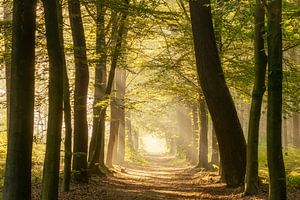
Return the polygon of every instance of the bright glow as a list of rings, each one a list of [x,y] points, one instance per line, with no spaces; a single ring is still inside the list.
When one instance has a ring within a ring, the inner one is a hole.
[[[167,148],[166,142],[165,139],[161,138],[151,135],[146,135],[142,137],[142,147],[146,152],[156,154],[161,154],[166,152]]]

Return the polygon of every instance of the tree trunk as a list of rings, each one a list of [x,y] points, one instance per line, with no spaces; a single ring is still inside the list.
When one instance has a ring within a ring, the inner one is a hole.
[[[127,133],[128,141],[128,145],[131,147],[129,148],[133,148],[133,134],[131,120],[132,120],[131,111],[130,109],[127,109],[126,114],[127,115],[126,120]]]
[[[126,73],[125,69],[117,69],[117,77],[116,75],[117,81],[117,97],[119,100],[119,105],[118,107],[120,115],[119,133],[118,148],[118,160],[119,164],[123,164],[124,163],[125,155],[125,104],[124,106],[125,97],[126,77]]]
[[[209,110],[214,124],[218,141],[221,159],[227,185],[230,187],[235,187],[243,185],[244,181],[246,162],[246,145],[242,130],[233,101],[228,88],[226,84],[218,53],[212,21],[211,9],[209,0],[189,0],[191,16],[192,26],[198,75],[200,82],[206,101]]]
[[[65,149],[64,158],[64,168],[63,185],[63,189],[65,192],[69,191],[70,185],[71,175],[71,171],[72,149],[72,125],[71,110],[69,84],[68,72],[66,64],[64,49],[63,27],[63,22],[62,5],[60,1],[59,12],[60,33],[62,52],[63,50],[63,102],[64,120],[65,128],[65,132],[64,151]]]
[[[197,148],[200,143],[198,142],[198,145],[197,142],[197,138],[198,140],[199,141],[199,137],[198,136],[200,132],[199,127],[198,112],[199,114],[198,110],[198,106],[196,105],[194,105],[192,109],[193,121],[193,133],[192,142],[193,152],[197,152]],[[197,157],[196,153],[194,153],[195,155],[195,156],[194,162],[200,161],[196,159],[198,158]]]
[[[25,4],[23,0],[13,0],[12,42],[11,79],[11,91],[9,100],[10,107],[9,120],[8,137],[7,152],[3,193],[3,199],[8,200],[14,200],[18,199],[31,200],[31,165],[32,147],[34,119],[34,76],[35,54],[35,32],[36,10],[36,0],[25,0]]]
[[[288,135],[288,116],[287,114],[283,114],[283,134],[284,148],[287,149],[288,147],[288,140],[289,142]]]
[[[42,195],[41,199],[46,200],[53,200],[58,199],[59,171],[60,159],[61,130],[62,126],[63,98],[63,81],[64,57],[63,52],[62,41],[60,36],[59,17],[59,4],[58,0],[45,0],[43,1],[45,16],[47,47],[49,59],[49,100],[48,117],[47,136],[46,151],[44,165],[42,187]]]
[[[105,8],[102,0],[98,0],[96,3],[97,10],[96,39],[96,51],[98,59],[95,70],[95,88],[94,92],[93,115],[93,124],[92,137],[90,142],[89,153],[89,169],[92,171],[96,171],[100,173],[98,166],[94,169],[95,165],[91,165],[92,157],[94,157],[93,162],[98,164],[104,167],[104,158],[100,160],[100,154],[104,156],[104,136],[105,132],[101,129],[99,129],[100,126],[105,128],[105,115],[101,114],[101,110],[104,106],[100,99],[104,99],[106,84],[107,75],[106,64],[107,57],[106,52],[105,27]],[[93,169],[90,168],[93,167]]]
[[[74,52],[75,64],[75,80],[74,103],[74,150],[73,167],[75,180],[81,182],[88,182],[87,165],[88,136],[87,111],[87,98],[89,77],[88,60],[87,61],[85,36],[83,26],[81,15],[80,4],[79,0],[69,0],[68,3],[69,13],[72,35]]]
[[[4,59],[5,67],[6,87],[6,98],[7,106],[6,125],[6,126],[8,130],[9,122],[10,107],[10,103],[11,75],[11,53],[12,43],[11,45],[12,39],[11,41],[12,35],[12,1],[6,1],[4,2],[3,3],[3,15],[4,25],[3,29],[4,45]]]
[[[208,114],[206,108],[205,102],[204,100],[200,100],[200,128],[199,147],[199,162],[198,166],[201,168],[207,169],[208,167]]]
[[[293,144],[294,147],[299,148],[300,146],[300,138],[299,129],[300,131],[299,126],[299,113],[294,112],[292,116],[293,118]]]
[[[113,96],[111,102],[111,110],[110,133],[108,145],[106,161],[106,165],[109,167],[112,167],[113,161],[113,155],[117,153],[116,151],[115,153],[115,147],[117,144],[118,139],[118,135],[120,120],[120,115],[117,103],[117,100],[115,96]]]
[[[125,0],[126,5],[125,6],[126,9],[124,9],[121,17],[120,26],[117,31],[117,37],[115,46],[113,49],[112,55],[111,68],[109,74],[108,80],[104,96],[103,97],[100,101],[102,105],[100,108],[100,116],[97,128],[95,132],[100,134],[97,136],[95,135],[94,141],[95,143],[90,156],[90,164],[89,169],[93,169],[97,168],[96,165],[98,158],[100,167],[104,167],[105,169],[104,160],[104,147],[105,125],[105,121],[104,123],[107,107],[107,103],[112,90],[113,82],[115,76],[115,72],[120,53],[121,53],[122,41],[123,36],[125,31],[125,24],[128,13],[128,4],[129,4],[127,0]]]
[[[219,157],[218,152],[219,152],[218,148],[218,144],[215,131],[214,127],[212,127],[212,149],[211,164],[219,164]]]
[[[265,52],[264,42],[265,26],[265,14],[264,7],[261,1],[257,0],[256,5],[254,17],[255,29],[254,53],[255,57],[255,79],[254,86],[252,94],[252,99],[250,112],[249,125],[247,152],[246,180],[245,189],[245,194],[248,195],[257,194],[258,192],[259,177],[258,176],[258,152],[259,128],[260,124],[261,112],[263,97],[265,90],[265,81],[267,62],[267,58]]]
[[[269,174],[269,200],[282,200],[286,199],[286,187],[285,170],[282,152],[281,131],[282,133],[282,45],[281,16],[282,0],[275,0],[269,2],[267,9],[268,23],[268,100],[267,123],[267,151]]]

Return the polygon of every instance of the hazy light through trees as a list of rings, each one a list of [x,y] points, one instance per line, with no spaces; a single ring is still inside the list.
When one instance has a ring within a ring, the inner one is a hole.
[[[147,153],[154,154],[162,154],[167,152],[167,147],[166,140],[157,136],[148,134],[149,135],[146,135],[141,138],[142,146],[141,146]]]

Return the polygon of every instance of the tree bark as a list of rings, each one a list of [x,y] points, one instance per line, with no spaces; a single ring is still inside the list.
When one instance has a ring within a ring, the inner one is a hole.
[[[112,89],[113,85],[113,81],[115,76],[115,72],[117,65],[118,60],[121,52],[122,45],[122,41],[125,30],[125,23],[127,18],[128,12],[128,4],[129,4],[128,0],[125,0],[125,8],[122,13],[121,18],[120,25],[117,31],[117,36],[116,43],[113,49],[112,55],[111,68],[109,74],[108,80],[104,96],[103,97],[100,101],[100,102],[104,102],[102,106],[100,108],[100,116],[97,128],[96,127],[95,133],[99,133],[99,135],[95,136],[94,140],[95,140],[94,148],[91,153],[90,160],[90,164],[89,169],[94,169],[98,167],[96,165],[97,163],[98,158],[100,167],[102,167],[106,168],[104,164],[104,146],[105,126],[105,122],[104,122],[106,114],[107,106],[108,106],[107,102],[109,101],[109,97],[111,94]]]
[[[299,113],[295,112],[294,112],[292,116],[293,118],[293,146],[297,148],[299,148],[300,146],[300,136],[299,129],[300,131],[299,126]]]
[[[63,11],[61,2],[60,1],[59,12],[59,19],[61,44],[63,55],[63,105],[64,117],[65,131],[64,152],[65,150],[64,157],[64,165],[63,186],[63,191],[68,192],[70,188],[71,172],[72,150],[72,125],[71,110],[69,85],[68,70],[67,70],[64,47],[63,28],[63,15],[62,11]]]
[[[201,168],[208,169],[208,114],[206,109],[206,105],[204,100],[200,100],[200,128],[199,147],[199,162],[198,166]]]
[[[58,199],[59,171],[60,159],[61,132],[62,124],[63,100],[63,78],[64,58],[63,52],[62,41],[60,36],[59,17],[59,4],[58,0],[45,0],[43,1],[45,16],[47,47],[49,59],[49,102],[48,115],[47,136],[46,151],[44,165],[42,185],[42,193],[41,199],[46,200],[53,200]]]
[[[287,114],[283,114],[283,140],[285,149],[289,148],[288,147],[288,140],[289,142],[288,135],[288,116]]]
[[[124,163],[125,155],[125,107],[124,103],[125,99],[126,79],[126,73],[125,69],[117,69],[117,76],[116,74],[117,82],[117,97],[119,100],[119,104],[118,108],[120,115],[119,131],[118,150],[118,162],[119,164],[123,164]]]
[[[105,28],[105,9],[103,0],[97,0],[96,3],[97,10],[96,39],[96,50],[98,61],[96,65],[95,72],[95,84],[93,110],[93,124],[92,137],[90,142],[89,153],[89,170],[94,171],[100,172],[98,167],[91,165],[92,159],[93,156],[93,162],[104,167],[104,158],[100,160],[100,154],[104,155],[104,134],[103,130],[101,130],[105,128],[105,115],[101,114],[101,109],[105,106],[101,103],[101,99],[104,99],[106,87],[107,73],[106,64],[107,56],[106,51]],[[104,128],[99,129],[100,126]]]
[[[12,43],[11,78],[10,82],[11,90],[9,101],[10,106],[8,136],[7,152],[4,184],[3,195],[3,199],[8,200],[24,199],[29,200],[31,199],[31,164],[34,119],[34,82],[35,50],[35,39],[36,5],[36,0],[13,0]]]
[[[87,109],[87,95],[88,91],[89,75],[88,62],[86,52],[86,46],[84,30],[81,15],[80,4],[79,0],[69,0],[68,3],[69,13],[72,35],[74,52],[75,64],[75,80],[74,103],[74,150],[73,167],[75,180],[81,182],[88,182],[87,163],[88,139]]]
[[[264,39],[265,29],[265,15],[264,6],[260,0],[256,0],[256,5],[254,17],[255,31],[254,47],[255,63],[255,79],[254,86],[252,94],[252,99],[250,112],[247,151],[246,181],[245,188],[245,194],[248,195],[257,194],[259,186],[258,167],[258,157],[259,131],[261,114],[261,110],[263,98],[264,93],[266,89],[265,86],[265,81],[267,62],[267,57],[265,53],[265,43]]]
[[[6,126],[8,130],[9,122],[10,107],[10,103],[11,75],[11,62],[12,36],[12,1],[6,1],[4,2],[3,3],[3,16],[4,24],[3,28],[4,44],[4,59],[5,67],[6,87],[6,99],[7,105]]]
[[[281,28],[282,16],[281,12],[282,8],[282,0],[273,0],[275,1],[270,1],[267,7],[268,25],[268,99],[267,122],[267,151],[269,174],[269,200],[282,200],[286,199],[286,187],[285,170],[282,151],[282,143],[281,139],[282,125],[282,33]]]
[[[220,164],[219,160],[219,156],[218,143],[216,136],[215,130],[213,126],[212,128],[212,149],[211,164],[218,164],[218,165]]]
[[[194,39],[194,43],[198,76],[206,101],[209,110],[214,124],[219,146],[221,160],[226,180],[227,186],[232,187],[243,185],[244,181],[246,162],[246,145],[242,130],[233,101],[228,88],[226,84],[218,53],[214,32],[212,20],[211,9],[209,0],[189,0],[191,16],[192,28]]]

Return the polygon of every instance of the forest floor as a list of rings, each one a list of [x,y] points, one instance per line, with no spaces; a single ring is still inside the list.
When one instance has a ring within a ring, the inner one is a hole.
[[[120,168],[116,168],[113,174],[106,177],[101,177],[93,176],[88,184],[78,184],[72,183],[71,187],[71,191],[67,193],[63,192],[60,193],[60,199],[65,200],[79,200],[83,199],[88,200],[98,199],[105,200],[157,200],[162,199],[166,200],[181,199],[246,199],[248,200],[267,199],[267,194],[268,186],[263,184],[260,188],[260,194],[252,197],[243,197],[241,193],[241,188],[235,189],[226,188],[224,184],[220,183],[220,178],[216,172],[210,172],[202,171],[184,163],[174,163],[174,158],[167,156],[147,156],[146,158],[150,164],[135,166],[129,166]],[[288,189],[288,199],[294,200],[296,199],[300,199],[300,189]],[[33,190],[33,199],[39,199],[39,194],[40,186],[36,185]]]

